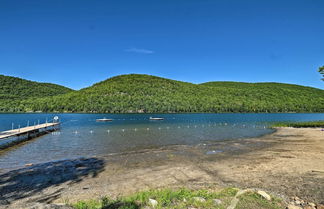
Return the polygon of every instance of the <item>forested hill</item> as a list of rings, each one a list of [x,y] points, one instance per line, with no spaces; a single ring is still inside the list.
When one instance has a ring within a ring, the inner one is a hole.
[[[73,91],[70,89],[59,85],[48,83],[41,83],[27,80],[15,77],[0,75],[0,99],[24,99],[34,97],[41,97],[52,96],[62,94],[64,94]]]
[[[47,83],[41,83],[27,80],[9,76],[0,75],[0,112],[18,112],[25,111],[25,107],[21,104],[24,100],[29,99],[31,100],[68,93],[72,91],[71,89],[58,85]]]
[[[112,113],[161,112],[165,113],[172,112],[324,112],[324,90],[296,85],[276,83],[251,83],[229,82],[213,82],[201,84],[194,84],[146,75],[131,74],[125,75],[117,76],[98,83],[90,87],[60,95],[36,99],[29,99],[20,101],[16,106],[15,111],[39,111],[50,112],[54,111],[63,112],[103,112]],[[8,107],[2,106],[1,111],[9,111]]]

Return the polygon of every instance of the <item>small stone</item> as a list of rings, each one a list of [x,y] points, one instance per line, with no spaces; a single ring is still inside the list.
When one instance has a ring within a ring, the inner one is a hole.
[[[296,196],[292,198],[294,199],[292,200],[296,200],[294,201],[299,200],[300,200],[300,198]]]
[[[316,205],[316,209],[324,209],[324,205],[320,204],[318,205]]]
[[[303,209],[301,207],[289,204],[287,207],[287,209]]]
[[[312,207],[315,207],[316,205],[314,203],[310,202],[307,204]]]
[[[258,192],[257,190],[257,194],[258,194],[265,199],[269,201],[271,201],[271,196],[264,191],[259,190]]]
[[[158,204],[158,202],[157,201],[153,199],[149,199],[149,203],[150,203],[152,207],[156,207]]]
[[[301,201],[299,200],[295,200],[295,204],[297,205],[301,205]]]
[[[222,202],[220,199],[213,199],[213,201],[215,205],[219,205],[223,203]]]
[[[196,201],[203,202],[207,201],[202,197],[193,197],[193,199]]]
[[[24,165],[27,167],[33,166],[33,163],[29,163]]]

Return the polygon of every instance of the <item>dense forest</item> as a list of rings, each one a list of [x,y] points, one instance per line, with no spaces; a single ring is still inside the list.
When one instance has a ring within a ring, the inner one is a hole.
[[[49,83],[42,83],[36,82],[14,77],[8,76],[0,75],[0,112],[13,112],[23,110],[18,106],[23,100],[30,99],[34,99],[41,98],[58,95],[65,94],[74,90],[72,90],[63,86],[58,85]]]
[[[32,84],[21,85],[18,90],[16,86],[5,85],[8,87],[3,87],[2,80],[0,80],[2,96],[0,100],[0,111],[5,112],[30,112],[34,111],[51,112],[91,112],[114,113],[148,113],[159,112],[163,113],[184,112],[324,112],[324,90],[297,85],[277,83],[252,83],[230,82],[211,82],[200,84],[195,84],[172,80],[148,75],[130,74],[113,77],[78,91],[73,91],[69,89],[59,89],[64,87],[54,86],[61,94],[55,94],[55,91],[45,93],[46,89],[42,89],[42,95],[28,94],[30,97],[25,96],[27,89]],[[6,92],[16,92],[17,98],[12,100],[6,96]],[[36,86],[34,90],[28,90],[33,92],[37,90]],[[33,85],[41,85],[38,82]]]

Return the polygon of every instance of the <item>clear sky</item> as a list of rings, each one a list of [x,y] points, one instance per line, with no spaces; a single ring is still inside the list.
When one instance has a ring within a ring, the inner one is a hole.
[[[120,74],[139,73],[155,75],[195,83],[210,81],[283,82],[311,86],[324,89],[324,85],[317,70],[319,66],[324,65],[324,0],[318,0],[145,0],[19,0],[0,0],[0,74],[15,76],[37,81],[55,83],[78,89]]]

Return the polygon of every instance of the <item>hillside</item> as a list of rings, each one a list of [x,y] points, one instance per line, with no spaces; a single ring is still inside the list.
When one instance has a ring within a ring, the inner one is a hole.
[[[15,111],[11,108],[13,108],[23,100],[31,98],[39,98],[58,95],[67,93],[73,91],[70,89],[59,85],[47,83],[41,83],[27,80],[19,78],[8,76],[0,75],[0,110],[11,111]]]
[[[24,100],[19,103],[19,111],[48,111],[71,112],[105,112],[110,113],[161,112],[165,113],[170,112],[324,112],[324,90],[296,85],[276,83],[251,83],[229,82],[212,82],[201,84],[194,84],[146,75],[131,74],[113,77],[89,87],[62,95],[33,99]]]

